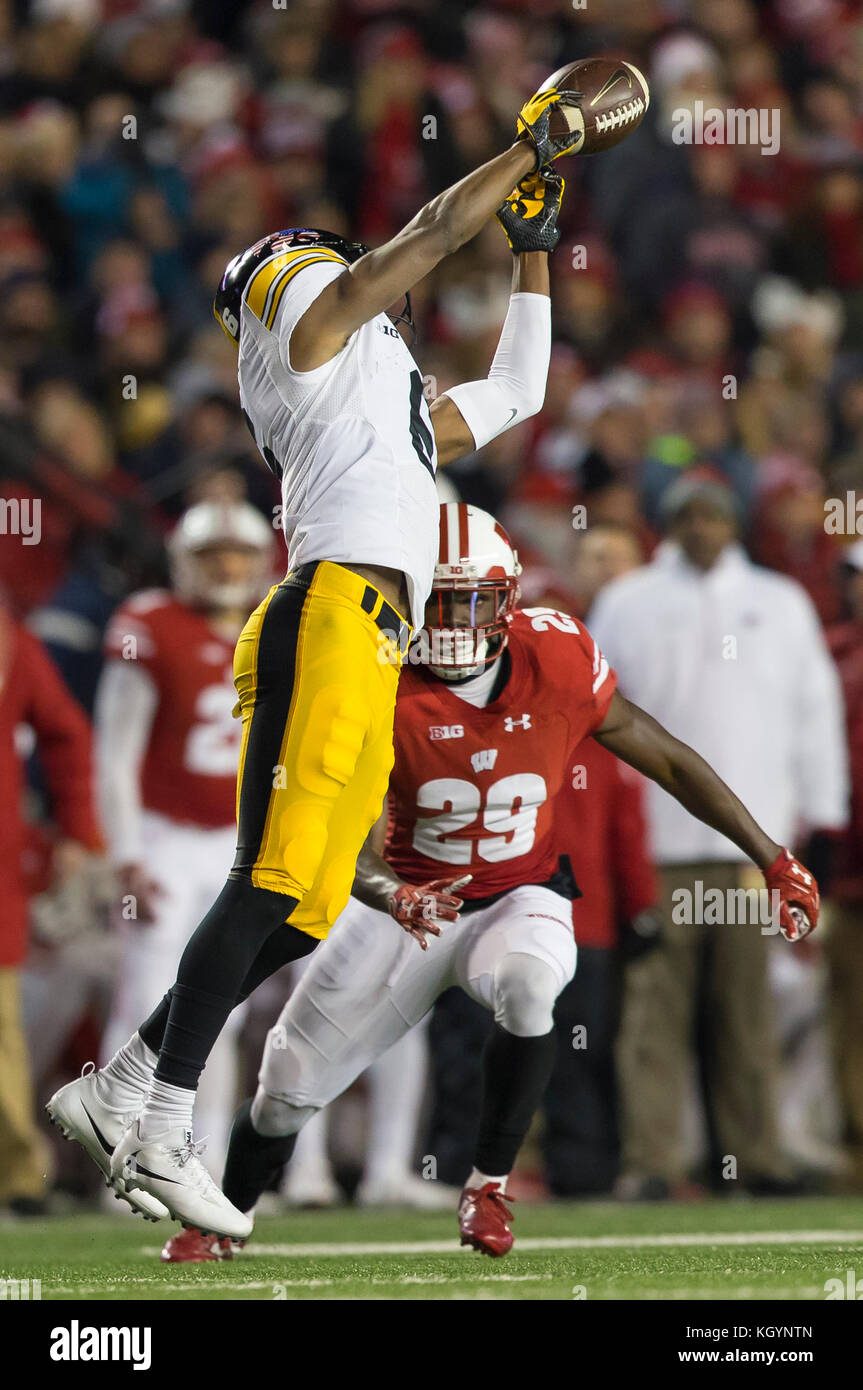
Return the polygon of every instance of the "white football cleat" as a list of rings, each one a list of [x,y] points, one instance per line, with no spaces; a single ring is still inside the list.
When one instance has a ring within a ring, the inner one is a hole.
[[[199,1158],[204,1145],[194,1143],[191,1130],[180,1127],[170,1130],[153,1140],[146,1141],[141,1138],[137,1119],[128,1128],[118,1144],[111,1159],[111,1173],[118,1190],[144,1192],[164,1203],[173,1218],[202,1232],[238,1240],[245,1240],[252,1233],[253,1221],[235,1208],[216,1184]]]
[[[100,1101],[96,1091],[96,1071],[86,1073],[58,1090],[45,1105],[51,1123],[58,1127],[66,1138],[78,1142],[101,1170],[109,1187],[113,1187],[117,1198],[125,1200],[134,1211],[152,1222],[168,1217],[168,1208],[155,1197],[145,1192],[132,1194],[114,1187],[111,1176],[111,1159],[114,1149],[130,1125],[137,1117],[110,1107]]]

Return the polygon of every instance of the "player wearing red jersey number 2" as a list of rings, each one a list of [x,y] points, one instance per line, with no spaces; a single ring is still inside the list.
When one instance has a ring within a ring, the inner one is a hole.
[[[792,939],[798,931],[788,912],[803,910],[814,928],[819,910],[813,876],[757,826],[743,805],[700,757],[618,693],[614,674],[582,623],[549,609],[515,610],[519,565],[504,530],[487,513],[453,502],[442,508],[440,555],[422,637],[421,661],[406,667],[398,694],[395,725],[396,757],[390,784],[390,827],[384,854],[367,842],[358,864],[353,898],[326,947],[316,955],[267,1040],[256,1099],[240,1108],[235,1121],[223,1183],[234,1204],[249,1212],[272,1174],[289,1156],[297,1130],[426,1013],[442,991],[455,984],[494,1013],[495,1024],[483,1057],[483,1094],[476,1156],[458,1208],[462,1240],[489,1255],[503,1255],[513,1245],[505,1182],[548,1080],[555,1053],[552,1013],[556,997],[574,973],[576,958],[570,903],[576,889],[555,830],[554,804],[575,747],[588,735],[675,795],[688,810],[732,839],[760,866],[781,899],[781,930]],[[425,947],[392,933],[392,915]]]
[[[182,952],[175,983],[95,1081],[105,1104],[129,1115],[128,1078],[140,1085],[138,1112],[113,1151],[110,1173],[117,1192],[148,1192],[185,1223],[225,1237],[244,1238],[252,1226],[210,1179],[193,1138],[194,1093],[210,1052],[236,1003],[282,965],[311,953],[348,902],[359,852],[381,809],[392,764],[392,729],[400,664],[412,627],[421,625],[437,556],[438,507],[435,466],[471,451],[539,410],[544,396],[551,342],[547,252],[555,247],[563,181],[545,164],[572,146],[573,138],[526,130],[522,139],[431,201],[396,237],[376,251],[315,228],[291,228],[266,237],[230,261],[215,298],[216,319],[238,348],[239,399],[262,456],[281,483],[281,516],[292,569],[249,618],[237,645],[233,667],[242,725],[237,794],[238,848],[225,884]],[[489,376],[426,404],[421,374],[398,328],[410,322],[410,308],[392,318],[386,311],[441,261],[472,237],[497,212],[516,257],[511,301]],[[379,662],[378,634],[389,634],[396,661]],[[84,1144],[87,1132],[67,1123],[69,1135]]]

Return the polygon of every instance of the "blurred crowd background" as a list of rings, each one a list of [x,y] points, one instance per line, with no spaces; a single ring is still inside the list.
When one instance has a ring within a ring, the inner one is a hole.
[[[455,494],[502,517],[526,561],[525,596],[587,615],[601,586],[620,569],[651,561],[662,538],[668,490],[688,475],[724,489],[750,558],[802,585],[837,656],[844,682],[853,796],[863,790],[863,605],[850,535],[825,528],[825,500],[863,491],[863,4],[847,0],[482,0],[0,0],[0,494],[42,504],[39,544],[0,535],[0,578],[5,628],[33,633],[47,649],[76,705],[92,716],[109,616],[134,591],[167,582],[165,539],[179,516],[195,502],[248,500],[269,518],[279,499],[238,411],[235,352],[212,318],[212,292],[229,258],[276,227],[319,226],[378,245],[398,230],[428,198],[511,141],[517,107],[557,66],[581,56],[616,52],[637,63],[651,83],[651,108],[637,136],[595,160],[566,160],[562,240],[552,262],[554,345],[546,404],[540,415],[447,471]],[[81,897],[82,858],[103,843],[78,793],[59,810],[57,785],[26,738],[18,742],[26,825],[21,872],[4,854],[3,875],[31,901],[29,950],[8,944],[1,965],[22,978],[30,1065],[38,1095],[97,1054],[114,983],[110,892]],[[773,990],[785,1068],[782,1149],[797,1152],[793,1173],[863,1179],[863,1064],[843,1079],[830,1059],[831,976],[815,943],[789,984],[777,973]],[[494,223],[414,290],[418,358],[432,394],[486,373],[507,307],[511,257]],[[756,144],[674,144],[671,113],[694,103],[779,112],[779,152],[766,156]],[[42,1167],[61,1188],[88,1191],[90,1174],[59,1148]],[[863,945],[863,865],[845,843],[845,894]],[[445,1041],[473,1025],[456,1017],[432,1052],[457,1070],[459,1050]],[[0,1199],[25,1209],[43,1194],[0,1178]],[[571,1189],[610,1191],[620,1166],[614,1154],[600,1176]],[[63,1002],[69,1018],[50,1047],[43,1023]],[[808,1092],[798,1095],[801,1038],[810,1046]],[[262,1031],[251,1018],[245,1030],[249,1074]],[[14,1133],[28,1129],[20,1096],[5,1116]],[[542,1158],[531,1150],[523,1165],[542,1186]]]

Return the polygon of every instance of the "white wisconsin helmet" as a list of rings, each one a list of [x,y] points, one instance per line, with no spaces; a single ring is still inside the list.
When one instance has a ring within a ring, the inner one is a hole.
[[[477,674],[503,651],[507,641],[507,629],[518,598],[521,566],[505,528],[485,511],[462,502],[448,502],[440,507],[440,535],[439,556],[421,638],[428,649],[427,663],[435,675],[454,682]],[[477,607],[483,595],[493,596],[490,620],[477,622]]]
[[[188,603],[209,608],[252,608],[266,592],[274,557],[274,530],[259,511],[248,502],[202,502],[193,506],[183,514],[168,541],[167,547],[173,587],[178,596]],[[258,560],[243,583],[210,584],[195,559],[201,552],[221,546],[250,550]]]

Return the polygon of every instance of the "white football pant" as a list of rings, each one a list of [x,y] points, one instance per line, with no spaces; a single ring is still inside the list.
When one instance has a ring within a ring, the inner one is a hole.
[[[517,1036],[541,1036],[552,1030],[554,1000],[573,975],[577,958],[569,902],[550,890],[535,886],[518,887],[488,906],[463,915],[456,924],[445,923],[440,938],[431,937],[425,953],[388,915],[365,906],[352,898],[327,941],[315,951],[301,980],[267,1038],[253,1113],[255,1127],[267,1135],[296,1133],[313,1113],[332,1101],[427,1014],[440,994],[455,984],[493,1013],[499,1025]]]

